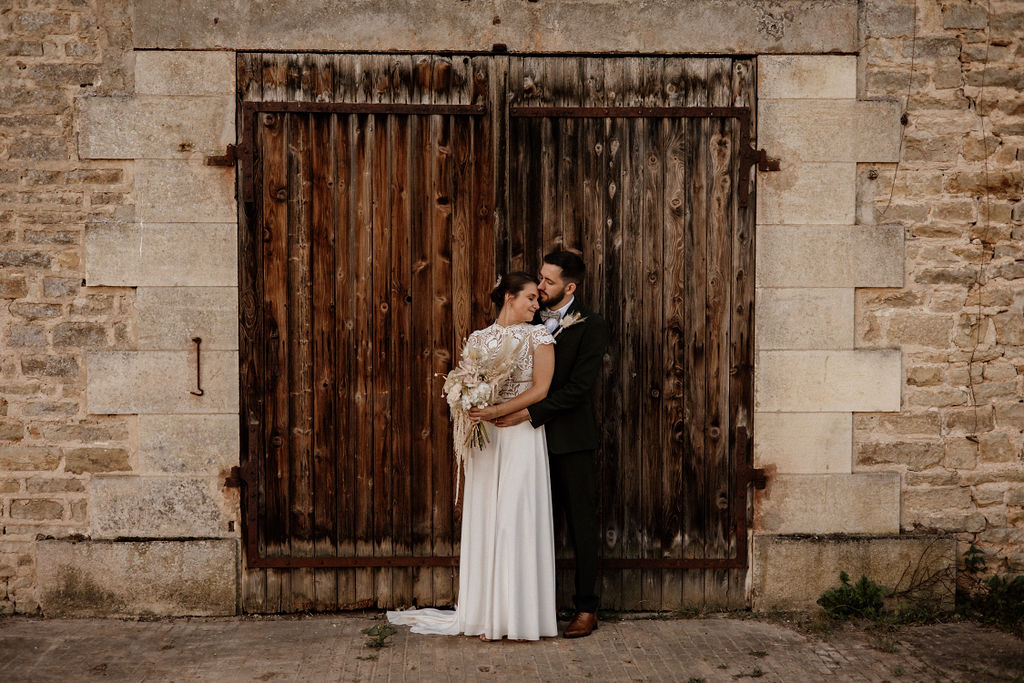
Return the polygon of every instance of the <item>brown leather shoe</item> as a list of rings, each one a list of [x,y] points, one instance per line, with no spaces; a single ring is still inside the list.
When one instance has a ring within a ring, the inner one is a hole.
[[[598,621],[597,614],[593,612],[576,612],[571,622],[565,629],[563,633],[563,637],[568,638],[573,638],[584,637],[590,635],[592,631],[598,629]]]

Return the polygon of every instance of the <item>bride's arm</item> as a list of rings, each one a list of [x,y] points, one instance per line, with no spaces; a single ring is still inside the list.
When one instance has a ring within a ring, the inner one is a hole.
[[[480,409],[473,409],[468,413],[472,418],[484,421],[491,421],[524,408],[545,398],[550,387],[554,369],[554,344],[538,344],[534,350],[532,381],[532,386],[521,394],[506,402]]]

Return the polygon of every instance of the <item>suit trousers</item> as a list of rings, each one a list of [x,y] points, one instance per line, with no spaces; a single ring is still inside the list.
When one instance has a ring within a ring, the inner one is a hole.
[[[595,450],[587,450],[564,453],[549,453],[554,511],[556,518],[563,513],[567,516],[568,527],[575,558],[575,592],[573,599],[576,609],[585,612],[596,612],[599,603],[596,591],[598,568],[598,540],[594,459]]]

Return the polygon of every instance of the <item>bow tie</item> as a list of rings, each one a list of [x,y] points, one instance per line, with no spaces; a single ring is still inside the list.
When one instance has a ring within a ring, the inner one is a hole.
[[[553,319],[561,319],[561,314],[557,310],[553,311],[549,309],[543,309],[539,311],[540,318],[544,322]]]

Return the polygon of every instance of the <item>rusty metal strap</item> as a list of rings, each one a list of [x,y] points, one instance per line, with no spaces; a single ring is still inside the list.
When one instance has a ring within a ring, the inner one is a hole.
[[[251,568],[355,568],[378,567],[459,567],[459,556],[415,557],[261,557],[257,555],[247,555],[246,565]],[[746,555],[737,555],[730,558],[600,558],[599,566],[606,569],[725,569],[746,567]],[[574,561],[570,559],[557,560],[558,568],[569,569],[574,568]]]
[[[509,115],[514,118],[695,118],[735,118],[749,120],[752,115],[749,107],[647,107],[643,106],[619,107],[520,107],[512,106]]]
[[[278,102],[261,101],[255,102],[242,103],[243,111],[246,115],[259,112],[302,113],[343,113],[366,114],[423,115],[452,115],[481,116],[487,113],[487,105],[437,104],[388,103],[358,103],[298,102],[294,101]]]

